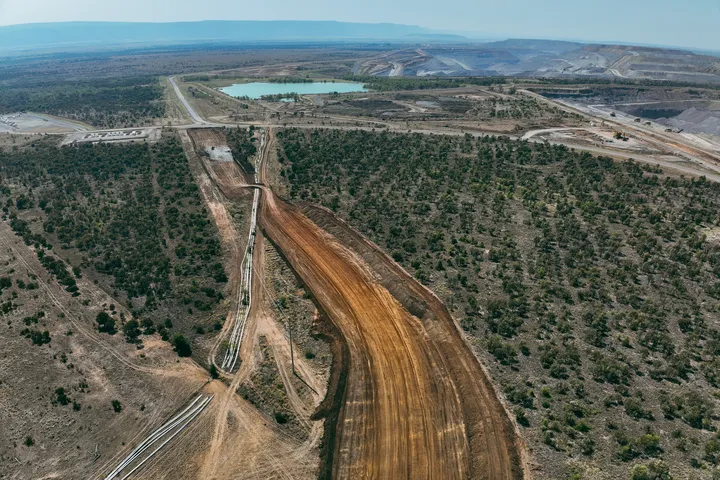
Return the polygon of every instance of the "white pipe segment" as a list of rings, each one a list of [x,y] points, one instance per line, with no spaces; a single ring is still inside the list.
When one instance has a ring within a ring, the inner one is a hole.
[[[239,354],[246,325],[252,305],[253,266],[254,250],[257,228],[257,219],[259,206],[260,194],[259,190],[255,190],[254,194],[250,229],[248,237],[248,243],[241,267],[242,271],[242,275],[240,291],[238,300],[239,307],[234,326],[229,339],[229,347],[225,354],[221,367],[224,371],[231,372],[235,368]],[[247,305],[243,305],[247,298]]]
[[[162,443],[152,452],[140,462],[127,474],[121,480],[125,480],[129,477],[163,448],[168,443],[176,436],[180,433],[201,413],[214,397],[213,395],[208,397],[199,405],[193,410],[192,415],[184,424]]]
[[[187,420],[188,422],[192,420],[194,414],[201,406],[205,400],[196,405],[203,395],[200,395],[182,411],[170,420],[157,429],[134,449],[104,480],[111,480],[115,478],[145,451],[169,432]]]

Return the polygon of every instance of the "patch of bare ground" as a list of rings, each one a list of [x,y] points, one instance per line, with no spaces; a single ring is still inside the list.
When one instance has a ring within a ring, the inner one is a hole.
[[[211,119],[225,117],[227,116],[227,112],[231,110],[231,106],[228,100],[223,101],[217,96],[207,92],[206,90],[196,84],[181,83],[179,87],[188,101],[201,117],[205,119]]]
[[[193,152],[201,162],[204,171],[227,200],[232,201],[247,199],[252,199],[252,192],[243,186],[252,182],[250,175],[240,170],[234,162],[225,162],[211,161],[204,149],[228,144],[224,131],[217,129],[196,129],[186,131],[192,140]]]
[[[716,227],[712,228],[709,228],[704,231],[705,236],[707,241],[714,244],[720,244],[720,227]]]
[[[208,87],[199,83],[192,83],[188,84],[180,84],[183,91],[188,99],[197,110],[203,118],[214,120],[221,120],[226,121],[230,120],[237,121],[260,118],[264,115],[265,109],[256,102],[237,99]]]
[[[309,432],[305,428],[294,412],[286,393],[284,383],[278,368],[271,348],[265,336],[260,336],[258,354],[261,358],[249,379],[238,387],[237,393],[266,416],[269,421],[273,421],[292,434],[304,440]]]
[[[257,316],[257,337],[262,336],[271,349],[290,404],[300,421],[307,427],[312,424],[317,408],[326,396],[332,358],[328,345],[316,329],[319,325],[319,315],[308,293],[297,285],[298,281],[282,258],[263,236],[257,245],[262,248],[258,253],[256,260],[257,285],[256,298],[262,302]]]
[[[6,151],[10,151],[14,148],[19,148],[34,144],[37,142],[42,142],[43,144],[54,145],[58,145],[62,140],[64,136],[56,135],[28,135],[4,133],[0,133],[0,149]]]
[[[282,171],[282,166],[279,161],[274,132],[271,130],[268,135],[271,145],[266,154],[265,159],[261,166],[263,170],[261,173],[263,182],[272,188],[274,192],[282,198],[286,198],[287,194],[287,184],[283,181],[281,173]]]

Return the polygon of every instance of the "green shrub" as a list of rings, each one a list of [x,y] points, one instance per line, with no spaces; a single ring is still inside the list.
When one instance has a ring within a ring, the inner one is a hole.
[[[117,333],[116,326],[116,322],[106,311],[102,311],[97,314],[96,321],[98,325],[98,331],[102,333],[107,333],[113,335]]]
[[[173,338],[172,344],[178,356],[183,357],[190,357],[192,354],[192,350],[190,344],[185,337],[181,334],[176,334]]]

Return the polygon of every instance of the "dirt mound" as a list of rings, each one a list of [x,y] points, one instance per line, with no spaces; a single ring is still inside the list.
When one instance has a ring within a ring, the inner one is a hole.
[[[679,129],[694,133],[705,133],[720,136],[720,110],[701,110],[694,108],[690,108],[679,115],[666,121],[665,123]]]

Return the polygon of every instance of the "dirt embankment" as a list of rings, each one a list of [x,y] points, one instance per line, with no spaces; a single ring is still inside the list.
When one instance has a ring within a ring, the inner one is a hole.
[[[414,280],[398,266],[384,255],[376,245],[366,239],[332,212],[322,207],[307,203],[298,204],[300,211],[317,225],[338,239],[345,247],[359,255],[368,265],[376,275],[377,280],[413,315],[423,320],[433,320],[437,318],[427,301],[414,287]]]
[[[264,231],[280,249],[342,336],[347,346],[349,360],[345,366],[347,381],[336,425],[332,463],[332,476],[338,478],[469,478],[513,479],[522,477],[514,431],[484,372],[462,339],[452,320],[435,296],[423,294],[421,286],[406,296],[419,298],[418,305],[409,307],[419,314],[425,309],[424,322],[412,315],[375,279],[364,263],[294,208],[277,199],[266,189],[260,219]]]

